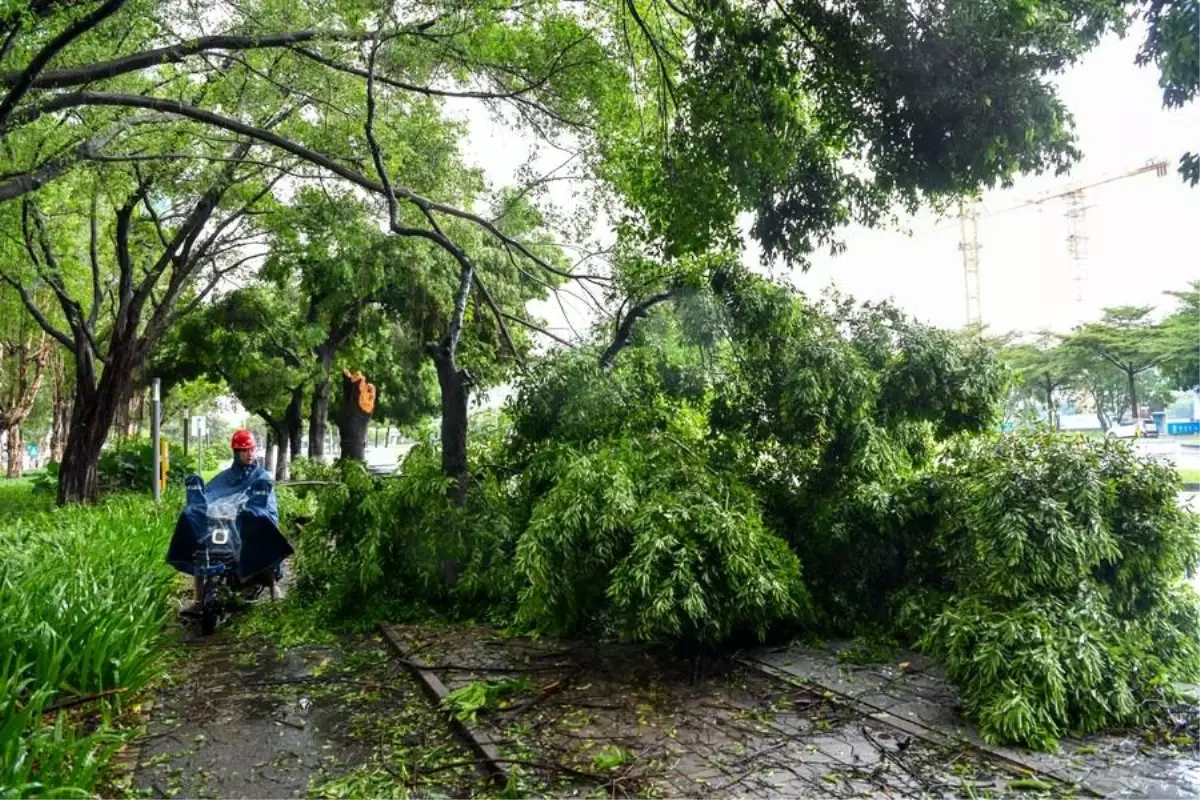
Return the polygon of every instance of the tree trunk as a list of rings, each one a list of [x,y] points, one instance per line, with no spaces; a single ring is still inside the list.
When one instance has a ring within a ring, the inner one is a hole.
[[[320,372],[314,385],[310,417],[308,455],[311,460],[323,462],[325,455],[325,439],[328,421],[330,400],[330,377],[333,361],[333,352],[328,346],[322,346],[318,352]]]
[[[451,355],[443,344],[430,348],[437,372],[441,394],[441,442],[443,474],[453,480],[450,492],[451,499],[458,506],[465,506],[468,482],[467,448],[469,391],[472,380],[467,370],[457,368]]]
[[[1054,401],[1054,383],[1048,378],[1046,378],[1043,388],[1045,395],[1045,400],[1048,417],[1048,421],[1057,431],[1059,428],[1059,421],[1056,407]]]
[[[1139,417],[1139,409],[1135,377],[1135,372],[1128,368],[1126,371],[1128,382],[1128,386],[1131,409],[1131,417],[1135,422]]]
[[[313,389],[312,406],[310,415],[308,457],[314,461],[320,461],[324,459],[325,453],[325,437],[327,429],[330,389],[330,381],[326,379],[316,381]]]
[[[289,466],[291,461],[301,457],[303,425],[302,407],[304,386],[300,385],[292,390],[292,397],[285,414],[285,423],[287,428],[288,438],[287,444],[289,449],[288,458]]]
[[[268,429],[264,451],[265,455],[265,461],[264,468],[269,472],[274,472],[276,460],[277,436],[271,429]]]
[[[61,464],[66,446],[74,404],[74,393],[68,373],[59,366],[56,370],[54,378],[52,424],[51,429],[51,457],[54,462]]]
[[[277,449],[278,447],[274,471],[274,477],[276,482],[287,481],[290,477],[290,460],[288,457],[288,441],[286,437],[278,440]],[[279,433],[283,434],[284,430]]]
[[[119,408],[130,395],[137,356],[130,347],[114,347],[112,352],[124,357],[111,360],[105,367],[97,384],[91,358],[76,353],[74,402],[67,440],[60,469],[57,503],[61,504],[97,501],[99,495],[98,474],[98,460]]]
[[[130,417],[132,429],[130,434],[131,438],[140,438],[145,427],[147,403],[146,401],[147,387],[138,380],[131,391],[130,402]]]
[[[6,474],[8,478],[21,478],[23,470],[23,441],[19,422],[15,423],[6,428],[7,455]]]
[[[70,503],[95,502],[98,498],[98,461],[109,429],[117,412],[118,399],[108,394],[98,396],[92,404],[77,401],[74,407],[60,469],[58,493],[58,503],[62,505]]]
[[[336,422],[339,430],[340,456],[343,460],[351,459],[364,462],[368,430],[374,405],[374,387],[369,385],[360,373],[343,372],[340,402],[338,406]]]
[[[324,438],[326,433],[329,399],[329,380],[319,380],[314,384],[310,415],[309,428],[308,459],[315,461],[323,460],[325,455]]]

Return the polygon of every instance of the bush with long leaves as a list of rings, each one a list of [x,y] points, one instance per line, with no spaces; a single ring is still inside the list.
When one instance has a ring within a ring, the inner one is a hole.
[[[797,556],[764,526],[755,494],[738,482],[711,474],[688,447],[669,434],[657,443],[618,438],[581,451],[565,446],[547,451],[532,468],[553,475],[550,488],[534,500],[531,518],[517,546],[517,568],[526,585],[521,595],[520,618],[540,629],[562,634],[597,628],[630,639],[719,643],[740,632],[763,637],[773,625],[805,618],[810,608]]]
[[[98,465],[98,475],[102,491],[108,493],[125,491],[134,492],[150,492],[153,483],[154,469],[153,465],[154,453],[153,444],[146,440],[130,440],[112,444],[102,452]],[[184,455],[183,448],[173,442],[169,447],[168,481],[171,486],[180,487],[189,475],[195,471],[195,459]]]
[[[1175,683],[1200,678],[1200,601],[1185,578],[1200,564],[1200,538],[1195,517],[1178,506],[1179,479],[1172,467],[1141,459],[1124,443],[1045,434],[1014,434],[967,440],[948,453],[938,472],[941,483],[936,547],[953,589],[944,607],[935,614],[920,644],[942,659],[986,738],[1052,749],[1063,735],[1144,721],[1170,699]]]
[[[448,497],[449,481],[442,475],[435,448],[425,443],[408,453],[399,478],[372,478],[361,464],[346,461],[336,466],[341,485],[321,490],[318,514],[296,539],[297,590],[301,599],[318,606],[328,620],[373,624],[376,618],[398,619],[435,611],[467,616],[478,614],[498,620],[508,620],[517,600],[512,567],[516,539],[508,520],[511,489],[495,478],[481,477],[474,487],[466,507],[456,507]],[[488,443],[472,442],[472,454],[481,457]]]
[[[489,617],[539,632],[711,644],[801,627],[828,635],[883,634],[921,645],[941,659],[987,738],[1049,749],[1063,734],[1146,720],[1200,664],[1196,596],[1184,580],[1197,563],[1196,522],[1177,508],[1178,478],[1170,468],[1145,462],[1124,445],[1061,436],[989,435],[1003,393],[1005,373],[980,337],[922,326],[887,304],[859,306],[835,296],[821,303],[734,269],[715,270],[702,315],[664,306],[642,321],[612,368],[601,368],[596,347],[541,358],[520,380],[505,413],[509,426],[472,440],[473,481],[466,508],[452,508],[432,450],[417,449],[395,482],[374,481],[360,472],[324,500],[316,536],[302,544],[302,556],[314,547],[312,596],[350,616],[401,596],[451,614]]]
[[[61,701],[111,692],[92,706],[105,718],[153,679],[161,664],[163,624],[167,618],[174,572],[162,561],[178,505],[155,509],[148,499],[117,498],[99,507],[77,507],[33,514],[0,525],[0,796],[90,796],[107,759],[123,740],[103,722],[89,731],[77,730],[65,712],[44,712]]]

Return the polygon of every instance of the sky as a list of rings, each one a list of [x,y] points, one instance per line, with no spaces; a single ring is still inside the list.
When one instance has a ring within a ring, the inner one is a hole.
[[[1012,189],[984,194],[979,224],[981,316],[993,331],[1067,330],[1081,320],[1098,318],[1103,308],[1122,304],[1153,305],[1169,311],[1175,301],[1161,293],[1200,278],[1195,229],[1200,217],[1200,190],[1184,185],[1175,170],[1181,153],[1200,147],[1200,103],[1178,110],[1163,110],[1156,69],[1135,67],[1133,60],[1142,37],[1140,28],[1123,40],[1113,36],[1057,81],[1063,100],[1075,117],[1082,160],[1067,177],[1039,176],[1018,179]],[[943,229],[907,237],[899,233],[853,229],[846,232],[847,251],[840,256],[819,256],[807,274],[793,278],[802,289],[818,289],[830,283],[862,299],[890,298],[923,321],[945,327],[958,327],[966,321],[964,276],[957,218]],[[1171,163],[1165,178],[1149,172],[1085,192],[1086,258],[1083,265],[1082,302],[1077,302],[1075,267],[1068,253],[1066,201],[1058,200],[988,218],[987,212],[1011,208],[1027,199],[1123,173],[1160,158]],[[912,223],[916,231],[929,231],[938,223],[928,214]]]
[[[1110,37],[1057,80],[1062,99],[1074,115],[1083,159],[1068,176],[1019,177],[1012,188],[983,195],[979,225],[981,318],[991,331],[1067,330],[1081,320],[1097,318],[1104,307],[1122,304],[1154,305],[1167,312],[1175,301],[1161,293],[1200,278],[1194,228],[1200,221],[1200,189],[1186,187],[1175,172],[1180,154],[1200,146],[1200,103],[1178,110],[1163,110],[1156,70],[1133,65],[1144,31],[1136,26],[1126,38]],[[966,323],[964,278],[958,221],[923,214],[902,224],[914,234],[849,227],[842,234],[847,247],[841,255],[816,254],[808,271],[787,276],[799,288],[815,294],[831,284],[861,300],[891,300],[924,322],[954,329]],[[454,109],[469,121],[467,153],[495,183],[511,182],[530,145],[466,104]],[[987,214],[1016,206],[1028,199],[1120,174],[1159,159],[1170,163],[1166,178],[1150,172],[1085,192],[1085,259],[1082,265],[1082,292],[1077,292],[1076,266],[1068,255],[1066,201],[1061,199],[991,217]],[[538,304],[530,309],[549,321],[550,329],[569,336],[562,313],[553,304]],[[756,244],[747,239],[746,262],[758,263]],[[538,163],[547,170],[562,158],[550,153]],[[568,301],[570,314],[587,312]]]

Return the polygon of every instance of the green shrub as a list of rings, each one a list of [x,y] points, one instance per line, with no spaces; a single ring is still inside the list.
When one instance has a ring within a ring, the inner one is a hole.
[[[440,460],[429,443],[414,448],[405,459],[400,478],[372,478],[360,463],[350,462],[337,466],[340,485],[323,489],[315,519],[306,526],[296,542],[297,589],[302,599],[321,605],[329,618],[373,623],[379,617],[397,618],[434,609],[463,615],[480,614],[499,621],[508,619],[517,599],[511,571],[514,546],[512,528],[506,517],[510,501],[505,487],[495,480],[482,477],[475,485],[465,508],[456,508],[447,497],[448,480],[441,475]]]
[[[98,507],[58,509],[0,523],[0,755],[0,796],[90,796],[108,757],[120,744],[124,735],[108,726],[109,713],[155,678],[161,662],[163,624],[168,614],[174,572],[162,561],[178,504],[165,503],[160,510],[147,501],[120,497]],[[85,731],[74,728],[66,714],[42,712],[58,700],[112,689],[124,690],[88,708],[101,711],[100,720]]]
[[[292,461],[290,465],[290,475],[292,481],[335,481],[340,480],[340,473],[337,466],[304,458],[299,458]]]
[[[148,493],[152,489],[154,473],[153,465],[154,451],[152,443],[144,440],[132,440],[113,443],[102,452],[98,465],[98,474],[101,492],[139,491]],[[169,448],[168,486],[181,487],[187,477],[195,472],[195,460],[189,456],[184,456],[182,447],[172,443]]]
[[[51,496],[55,496],[57,491],[60,467],[58,463],[54,461],[50,461],[44,469],[30,479],[33,493],[36,495]]]
[[[743,632],[763,637],[774,624],[798,620],[810,609],[797,558],[784,542],[764,527],[756,499],[746,487],[714,476],[683,449],[669,441],[645,447],[623,438],[585,452],[564,448],[546,455],[550,463],[534,467],[554,476],[552,487],[534,501],[531,519],[517,546],[517,569],[527,584],[521,595],[520,619],[541,630],[567,635],[598,626],[636,640],[678,640],[715,644]]]
[[[1196,518],[1177,507],[1178,478],[1170,467],[1139,459],[1125,443],[1042,433],[995,436],[967,441],[951,451],[940,471],[942,480],[937,548],[954,590],[920,642],[940,658],[962,693],[965,709],[977,720],[984,738],[1052,750],[1062,735],[1145,721],[1170,697],[1175,683],[1200,677],[1200,601],[1185,580],[1200,558]]]

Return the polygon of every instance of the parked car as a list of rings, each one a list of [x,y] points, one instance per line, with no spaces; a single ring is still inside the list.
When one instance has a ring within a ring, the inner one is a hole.
[[[1107,436],[1111,438],[1137,438],[1141,437],[1156,438],[1158,434],[1157,429],[1151,420],[1139,419],[1114,424],[1107,430]]]
[[[387,475],[394,474],[400,465],[395,451],[385,448],[368,447],[364,453],[367,470],[371,473],[377,475]]]

